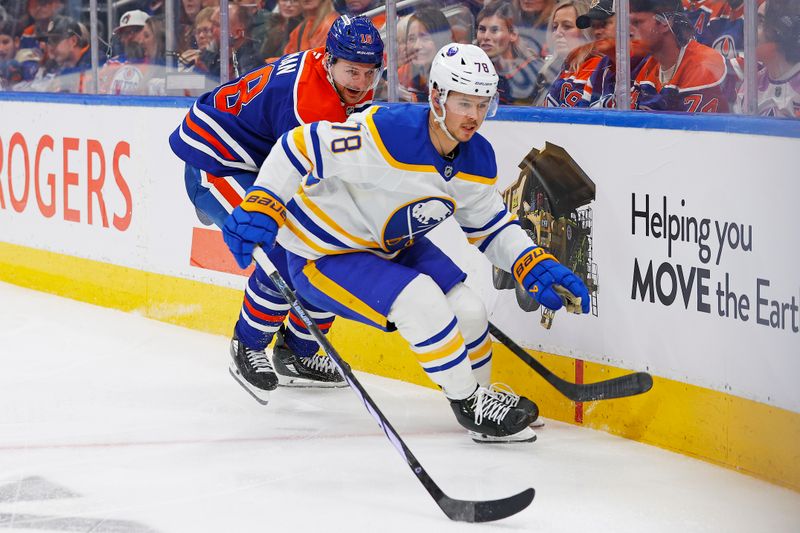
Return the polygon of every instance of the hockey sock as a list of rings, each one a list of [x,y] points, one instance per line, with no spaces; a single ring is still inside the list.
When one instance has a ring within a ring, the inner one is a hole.
[[[303,357],[311,356],[318,351],[319,345],[301,320],[290,310],[285,337],[285,342],[287,346],[296,356]],[[323,334],[327,334],[332,324],[335,316],[329,312],[313,311],[309,309],[310,305],[305,304],[306,309]]]
[[[289,307],[262,267],[257,266],[247,282],[241,313],[236,325],[236,333],[240,341],[250,349],[264,349],[269,343],[288,313]]]

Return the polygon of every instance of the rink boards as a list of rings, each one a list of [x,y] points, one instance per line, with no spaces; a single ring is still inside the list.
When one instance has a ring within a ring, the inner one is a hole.
[[[571,421],[723,464],[800,490],[800,393],[794,382],[800,374],[800,285],[794,211],[800,192],[796,167],[800,130],[792,123],[720,117],[645,116],[626,113],[561,113],[548,110],[511,110],[485,125],[484,132],[497,150],[500,190],[516,180],[520,160],[533,147],[543,149],[546,141],[564,148],[593,182],[597,191],[592,203],[592,258],[598,281],[596,316],[557,316],[551,330],[539,327],[539,312],[525,313],[517,306],[512,290],[494,290],[488,261],[466,243],[455,224],[445,224],[430,235],[469,273],[468,283],[483,295],[494,322],[564,377],[589,382],[633,370],[647,370],[657,377],[653,391],[640,398],[574,406],[503,349],[496,347],[495,378],[538,400],[545,416]],[[0,100],[3,118],[0,135],[0,279],[206,331],[228,335],[239,308],[244,277],[227,256],[218,233],[199,222],[184,193],[182,165],[170,152],[166,138],[184,115],[188,101],[124,100],[83,97],[55,101],[43,96],[37,101]],[[427,380],[397,335],[384,336],[359,325],[340,321],[332,333],[336,346],[357,369],[424,384]]]

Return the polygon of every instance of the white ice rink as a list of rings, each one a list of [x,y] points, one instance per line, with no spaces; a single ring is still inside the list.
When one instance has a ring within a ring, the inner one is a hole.
[[[0,283],[0,531],[229,533],[262,532],[590,532],[748,532],[800,532],[800,494],[722,468],[606,434],[551,421],[538,431],[539,441],[528,445],[477,445],[457,427],[447,402],[436,391],[359,373],[372,396],[440,487],[454,499],[494,499],[534,486],[538,494],[530,508],[502,522],[476,525],[450,522],[431,499],[350,390],[277,390],[269,406],[261,407],[234,382],[227,372],[228,338],[201,333]]]

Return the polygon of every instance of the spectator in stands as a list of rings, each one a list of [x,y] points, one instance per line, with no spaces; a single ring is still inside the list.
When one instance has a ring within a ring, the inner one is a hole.
[[[49,25],[53,18],[61,13],[64,7],[64,0],[28,0],[27,11],[28,18],[27,22],[29,25],[22,31],[20,43],[20,48],[39,48],[38,38],[46,33]]]
[[[247,11],[243,8],[236,5],[229,5],[229,72],[232,78],[240,76],[258,66],[263,64],[260,54],[260,43],[256,43],[250,36],[248,23],[250,19]],[[201,52],[196,62],[195,69],[200,72],[204,72],[216,77],[220,77],[220,55],[218,46],[219,38],[219,9],[215,9],[211,19],[214,30],[212,34],[213,41],[209,47]]]
[[[758,74],[758,115],[791,118],[800,118],[800,3],[796,0],[769,0],[759,8],[759,34],[757,55],[762,64]],[[743,86],[738,94],[737,111],[742,111],[744,94]]]
[[[345,0],[345,5],[344,14],[352,16],[360,15],[383,5],[383,1],[377,0]],[[384,11],[376,15],[369,17],[375,27],[379,29],[384,28],[386,21],[386,15]]]
[[[547,95],[553,83],[565,68],[565,61],[572,50],[590,41],[588,33],[577,27],[577,18],[587,13],[590,7],[589,0],[559,0],[551,14],[548,27],[547,44],[548,54],[540,68],[534,100],[534,105],[539,106],[545,105]]]
[[[181,70],[188,70],[192,69],[203,51],[211,48],[214,41],[214,25],[212,19],[216,9],[212,7],[205,7],[197,14],[192,31],[192,39],[195,47],[184,51],[179,56],[180,66]],[[218,50],[215,45],[213,49]]]
[[[597,41],[604,39],[616,39],[616,16],[614,10],[614,4],[615,0],[596,0],[587,13],[576,18],[576,27],[583,30],[588,30],[592,40]]]
[[[401,66],[398,73],[401,99],[405,101],[420,102],[427,102],[428,88],[428,74],[430,70],[430,66],[437,51],[445,45],[453,40],[452,30],[447,19],[439,9],[426,8],[417,11],[410,16],[406,36],[406,52],[409,62]]]
[[[143,51],[145,62],[151,64],[161,65],[165,64],[165,31],[164,20],[160,17],[151,16],[146,19],[143,29],[137,35],[135,39],[141,46]]]
[[[139,10],[127,11],[120,17],[119,24],[113,31],[112,43],[112,49],[117,50],[117,54],[110,58],[101,68],[98,75],[99,79],[99,93],[106,94],[140,94],[140,87],[143,77],[141,69],[137,66],[145,60],[145,55],[140,36],[149,17],[144,11]]]
[[[91,69],[91,57],[87,31],[84,26],[70,17],[62,16],[56,16],[49,24],[44,36],[47,40],[48,51],[57,66],[55,84],[49,89],[53,92],[65,92],[76,93],[87,92],[89,89],[90,75],[86,73]]]
[[[195,48],[193,31],[197,15],[203,7],[201,0],[181,0],[176,31],[176,43],[177,49],[181,53],[187,50]]]
[[[521,44],[521,40],[515,25],[518,15],[516,8],[507,0],[492,0],[477,14],[477,43],[487,54],[492,61],[499,77],[498,91],[500,104],[532,104],[538,73],[538,63],[535,56]]]
[[[140,35],[149,16],[145,11],[138,10],[124,12],[120,18],[119,25],[113,30],[112,47],[116,52],[112,59],[120,63],[128,61],[140,61],[144,58],[144,54],[140,41]]]
[[[303,20],[291,33],[287,44],[284,50],[285,54],[306,50],[317,47],[324,46],[328,32],[339,14],[334,10],[332,0],[300,0],[300,4],[303,14]]]
[[[576,19],[576,26],[581,29],[588,29],[595,40],[573,50],[567,57],[564,70],[550,87],[546,105],[550,107],[586,107],[615,108],[616,69],[616,52],[614,0],[598,0],[587,13]],[[644,63],[647,53],[638,41],[630,41],[631,61],[631,77],[635,78]]]
[[[4,19],[0,21],[0,90],[6,90],[16,83],[22,81],[22,74],[19,66],[15,58],[19,44],[19,37],[17,33],[15,24],[12,20]]]
[[[531,50],[538,56],[544,56],[548,24],[555,4],[555,0],[513,0],[514,5],[517,7],[519,18],[516,24],[523,46]]]
[[[697,112],[727,112],[732,98],[732,90],[725,61],[719,52],[692,39],[694,31],[683,12],[680,0],[630,0],[630,21],[632,38],[639,40],[651,54],[636,77],[631,96],[633,109],[640,109]]]
[[[256,41],[261,43],[260,56],[265,61],[273,58],[277,58],[281,56],[289,40],[289,36],[293,30],[297,27],[301,20],[302,13],[299,0],[278,0],[277,7],[277,12],[271,13],[266,17],[261,38],[252,35]]]

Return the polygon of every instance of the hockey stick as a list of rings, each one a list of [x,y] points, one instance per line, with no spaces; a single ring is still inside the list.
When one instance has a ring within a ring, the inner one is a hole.
[[[389,440],[448,518],[455,521],[474,522],[487,522],[506,518],[523,510],[532,502],[535,492],[532,487],[508,498],[486,501],[473,501],[452,499],[443,492],[422,466],[357,379],[352,370],[322,333],[261,248],[257,246],[253,255],[256,261],[265,271],[298,316],[334,363],[339,372],[359,398],[384,432]]]
[[[598,382],[585,384],[578,384],[567,381],[559,377],[534,358],[490,322],[489,329],[492,335],[540,375],[557,390],[572,401],[581,402],[619,398],[641,394],[650,390],[653,385],[653,380],[651,375],[645,372],[638,372]]]

